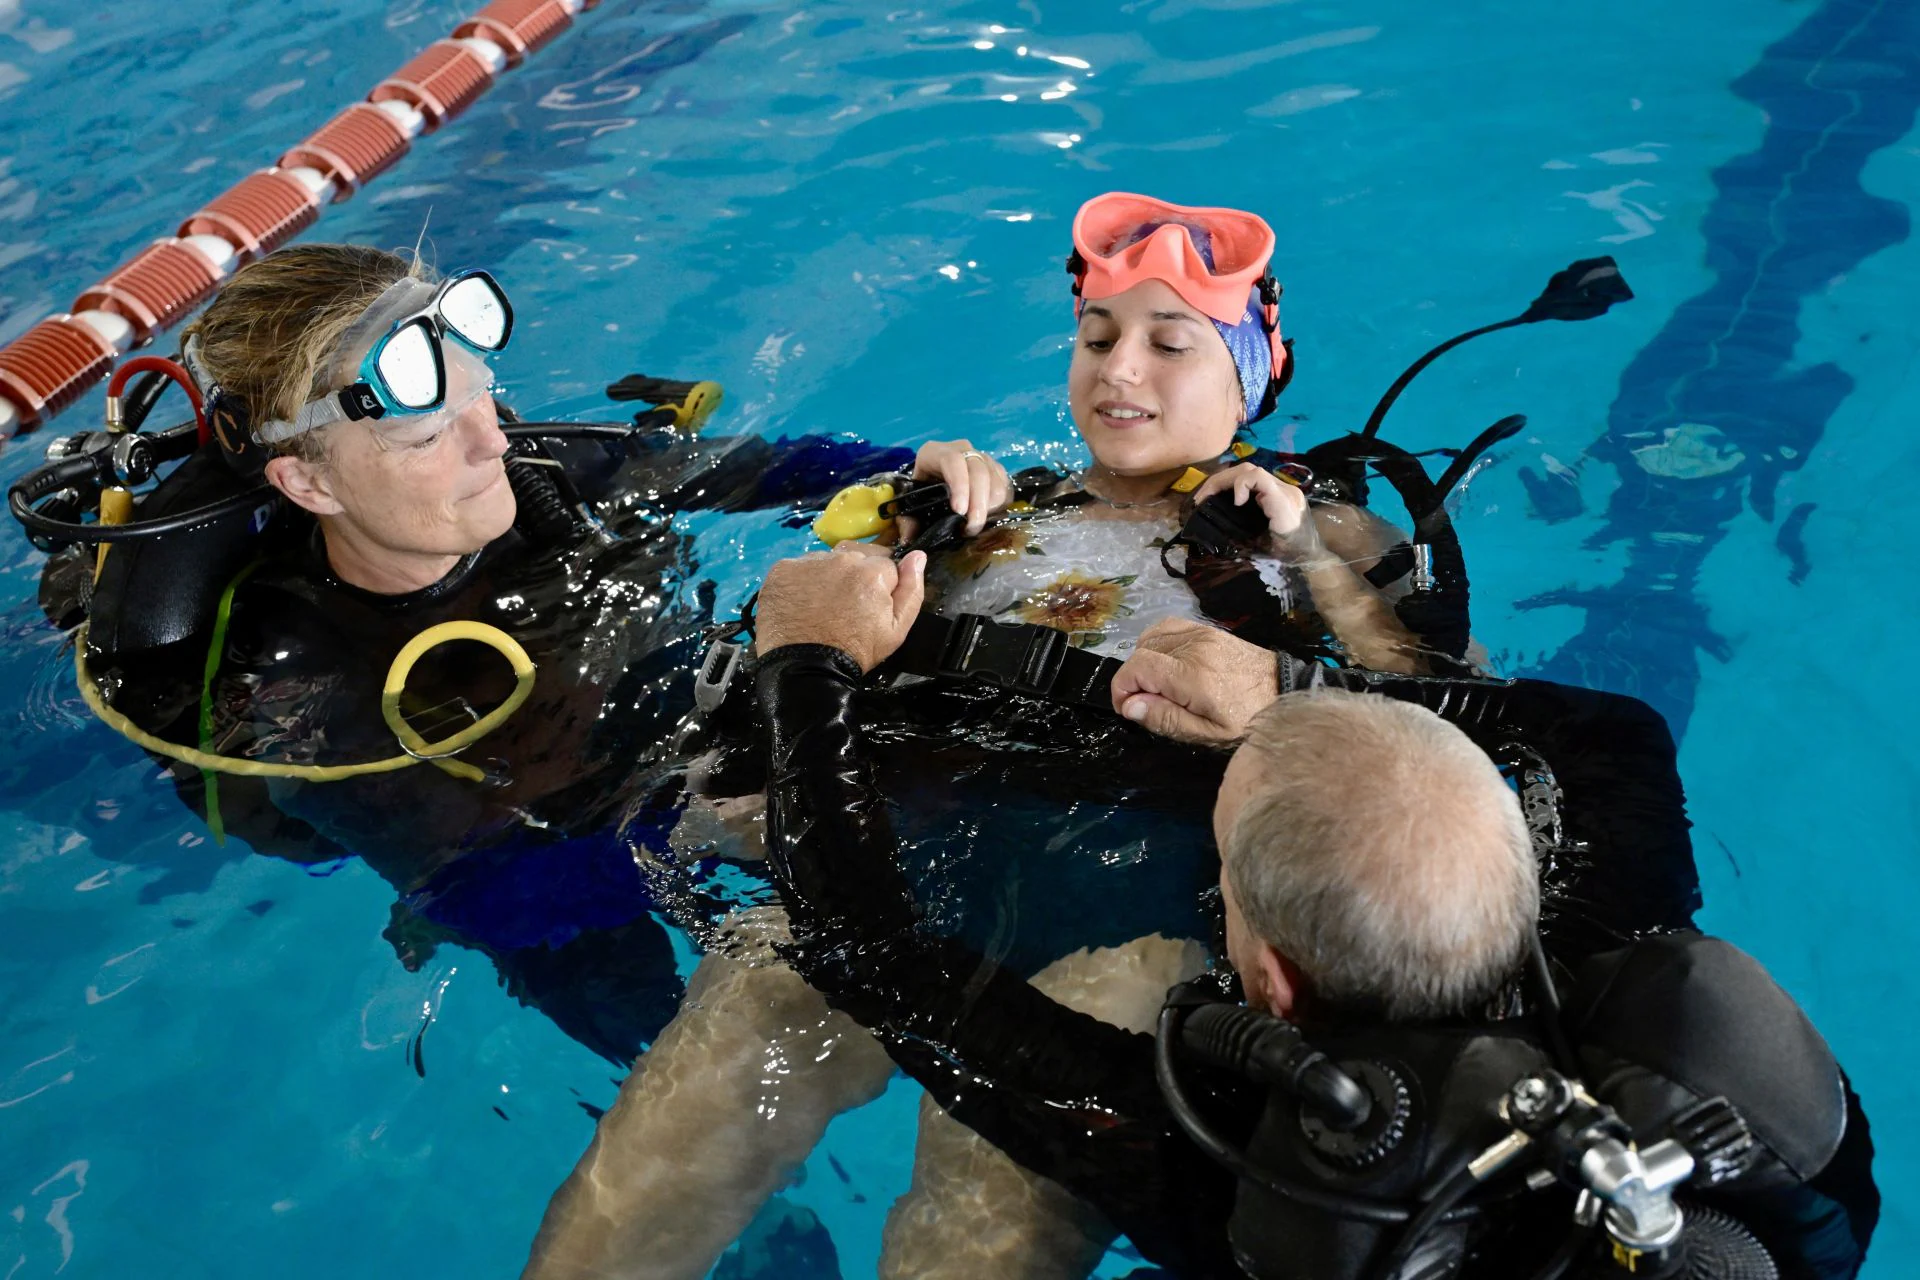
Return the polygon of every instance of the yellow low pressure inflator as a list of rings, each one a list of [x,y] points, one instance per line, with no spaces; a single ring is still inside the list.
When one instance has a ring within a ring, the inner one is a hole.
[[[706,380],[695,383],[691,390],[677,402],[662,407],[670,409],[674,415],[676,427],[690,433],[698,433],[721,403],[725,394],[719,382]]]
[[[867,539],[892,528],[892,518],[881,514],[881,506],[894,500],[896,493],[894,484],[883,482],[849,486],[836,493],[812,526],[814,536],[830,547],[845,541]]]

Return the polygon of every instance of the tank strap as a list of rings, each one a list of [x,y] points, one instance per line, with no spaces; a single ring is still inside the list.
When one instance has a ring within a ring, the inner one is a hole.
[[[1454,455],[1454,461],[1437,483],[1430,478],[1418,455],[1374,437],[1352,434],[1314,446],[1301,459],[1315,474],[1317,500],[1366,504],[1368,465],[1397,490],[1413,521],[1413,541],[1390,549],[1366,577],[1375,587],[1383,587],[1411,572],[1413,589],[1394,605],[1401,622],[1422,639],[1445,672],[1464,673],[1470,633],[1470,591],[1462,548],[1444,504],[1447,495],[1466,476],[1474,461],[1490,447],[1520,431],[1527,419],[1515,414],[1488,427]]]

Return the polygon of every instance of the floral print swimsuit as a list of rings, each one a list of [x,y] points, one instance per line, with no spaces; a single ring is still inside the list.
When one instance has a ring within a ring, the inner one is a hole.
[[[1048,625],[1069,633],[1072,645],[1106,656],[1127,657],[1144,631],[1163,618],[1206,620],[1189,585],[1167,573],[1161,562],[1161,548],[1179,532],[1177,515],[1128,518],[1114,509],[1088,505],[1013,514],[937,559],[928,577],[937,612],[945,616],[977,612],[1007,621]],[[1279,603],[1289,599],[1288,581],[1278,558],[1258,557],[1254,566]]]

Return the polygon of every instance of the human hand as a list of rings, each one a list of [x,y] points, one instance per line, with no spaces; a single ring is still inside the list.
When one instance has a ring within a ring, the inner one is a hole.
[[[1009,474],[1003,466],[962,439],[954,441],[931,441],[921,447],[916,454],[913,474],[916,479],[941,481],[947,484],[952,512],[966,517],[965,532],[969,536],[980,532],[990,516],[1004,509],[1012,499]],[[903,516],[899,522],[902,541],[911,540],[916,522]]]
[[[1147,630],[1111,682],[1111,695],[1116,712],[1161,736],[1201,745],[1227,745],[1240,741],[1253,717],[1280,695],[1275,654],[1211,626],[1187,620],[1164,619]]]
[[[871,670],[901,646],[920,609],[924,594],[925,552],[914,551],[896,563],[884,549],[846,542],[831,552],[817,552],[775,563],[761,589],[755,615],[756,649],[763,656],[788,645],[821,644],[846,652],[864,672]]]
[[[1196,507],[1215,495],[1232,492],[1234,506],[1240,506],[1253,499],[1267,519],[1268,529],[1277,549],[1294,556],[1310,554],[1322,550],[1304,491],[1255,463],[1242,463],[1211,475],[1194,493],[1193,501]]]

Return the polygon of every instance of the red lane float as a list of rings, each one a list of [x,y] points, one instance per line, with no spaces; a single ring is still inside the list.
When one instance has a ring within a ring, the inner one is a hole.
[[[369,94],[369,102],[400,101],[414,107],[425,119],[425,132],[433,131],[471,105],[493,82],[493,68],[464,40],[443,40],[435,42],[381,83]]]
[[[99,310],[121,315],[133,327],[133,345],[145,344],[159,330],[169,326],[209,296],[225,273],[202,252],[179,239],[156,241],[126,265],[78,296],[71,309],[76,312]]]
[[[325,203],[343,201],[406,154],[413,137],[434,131],[471,106],[501,72],[517,65],[570,26],[573,16],[597,6],[600,0],[494,0],[456,28],[451,39],[437,40],[279,159],[278,165],[249,175],[181,223],[174,238],[156,241],[76,299],[70,313],[52,316],[0,349],[0,439],[34,427],[69,407],[127,351],[189,314],[233,269],[264,256],[313,225]]]
[[[334,203],[346,200],[366,181],[384,171],[404,155],[409,147],[409,133],[383,108],[363,102],[350,105],[310,137],[282,156],[278,163],[281,168],[309,167],[320,172],[335,184]]]
[[[87,324],[69,315],[59,315],[40,322],[21,337],[0,350],[0,391],[20,412],[21,420],[30,425],[56,415],[78,399],[94,382],[106,375],[117,353],[116,346]]]
[[[577,8],[558,0],[494,0],[454,30],[455,37],[478,37],[492,41],[506,51],[509,67],[517,67],[526,55],[544,46],[568,27]],[[591,8],[599,0],[591,0],[582,7]]]
[[[215,235],[237,248],[239,266],[263,257],[313,224],[318,219],[320,203],[314,191],[287,170],[271,167],[248,176],[183,222],[177,232],[179,236]]]

